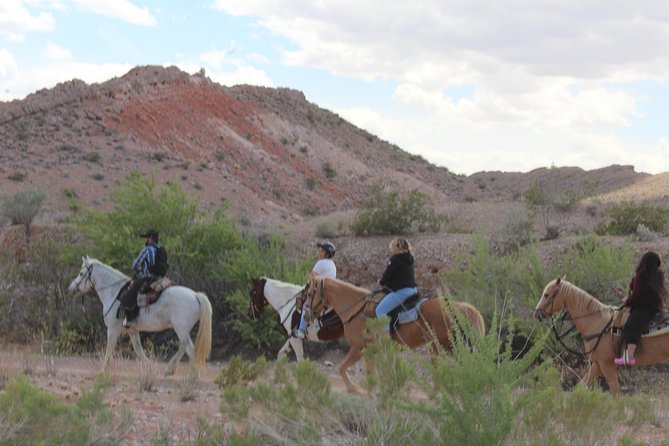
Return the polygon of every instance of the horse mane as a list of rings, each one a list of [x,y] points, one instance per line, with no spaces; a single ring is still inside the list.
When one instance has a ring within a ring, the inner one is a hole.
[[[296,287],[302,287],[304,286],[281,281],[279,280],[266,277],[263,276],[263,277],[258,278],[264,280],[267,282],[271,282],[273,286],[274,286],[281,289],[292,289]]]
[[[577,286],[565,280],[562,280],[562,286],[565,286],[566,297],[577,297],[571,301],[574,303],[574,311],[594,312],[603,309],[601,308],[611,309],[614,307],[603,303],[588,293]]]
[[[88,258],[87,260],[89,264],[93,265],[94,264],[100,265],[110,272],[115,273],[115,274],[125,278],[129,279],[129,277],[120,271],[111,266],[106,264],[102,262],[97,259],[92,258]]]
[[[318,276],[317,277],[332,281],[336,283],[344,286],[351,289],[351,291],[354,291],[363,294],[369,294],[371,290],[364,288],[363,288],[345,281],[338,279],[328,277]]]

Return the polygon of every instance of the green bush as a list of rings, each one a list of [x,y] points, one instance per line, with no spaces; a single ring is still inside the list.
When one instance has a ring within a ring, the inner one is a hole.
[[[409,193],[404,195],[397,186],[386,181],[381,180],[374,183],[370,188],[367,201],[362,204],[353,221],[351,229],[356,236],[379,235],[400,235],[418,232],[438,232],[440,228],[440,218],[447,218],[443,216],[438,216],[434,208],[432,199],[417,189],[413,189]]]
[[[43,232],[31,237],[31,244],[21,245],[22,256],[16,257],[14,248],[0,251],[0,268],[3,272],[4,287],[0,287],[0,337],[9,342],[28,342],[36,340],[51,339],[59,333],[62,326],[74,317],[79,317],[80,311],[76,301],[67,294],[67,286],[80,266],[70,263],[63,255],[66,247],[76,243],[76,232],[65,228]]]
[[[473,241],[472,252],[456,256],[456,262],[442,274],[443,287],[456,297],[471,303],[477,307],[489,322],[502,297],[508,297],[515,306],[523,307],[529,310],[533,309],[543,289],[548,282],[556,277],[566,275],[568,280],[604,302],[611,303],[619,301],[634,268],[634,251],[630,245],[610,243],[594,235],[585,236],[563,251],[558,247],[555,251],[541,255],[539,243],[533,243],[520,248],[516,251],[500,252],[495,250],[495,246],[488,243],[482,234],[478,234]],[[545,264],[541,257],[551,259]]]
[[[259,321],[252,321],[247,314],[249,299],[250,278],[262,275],[296,283],[306,281],[311,261],[307,259],[294,260],[286,254],[287,245],[284,238],[274,234],[257,236],[242,233],[231,219],[225,216],[224,209],[205,211],[197,199],[191,199],[186,191],[177,184],[158,186],[153,178],[147,178],[138,173],[131,173],[124,183],[109,194],[115,209],[109,212],[88,209],[73,217],[73,222],[84,240],[66,251],[72,264],[76,264],[81,255],[90,255],[128,274],[131,263],[142,247],[142,239],[138,236],[148,228],[156,228],[160,234],[160,242],[169,252],[170,266],[168,274],[174,282],[206,293],[211,300],[214,311],[213,322],[214,348],[222,348],[216,342],[226,345],[223,349],[228,351],[230,345],[247,348],[273,348],[284,339],[271,310]]]
[[[86,318],[79,317],[65,321],[56,336],[55,341],[55,345],[56,351],[62,354],[72,354],[89,353],[99,351],[104,342],[103,336],[105,332],[104,327],[100,324]]]
[[[217,378],[216,382],[220,387],[224,388],[235,385],[244,385],[258,378],[267,368],[267,362],[264,356],[259,357],[256,361],[252,363],[244,360],[238,355],[234,355],[230,360],[227,366],[221,369]]]
[[[35,218],[41,210],[47,198],[47,193],[39,189],[30,189],[19,191],[12,196],[4,195],[2,206],[0,210],[1,215],[10,220],[11,224],[19,224],[24,226],[26,234],[30,235],[31,226]]]
[[[654,232],[665,233],[667,224],[667,209],[661,206],[653,205],[647,202],[638,203],[626,201],[612,205],[607,212],[610,219],[608,223],[598,225],[597,230],[598,234],[624,235],[635,234],[639,226],[642,225],[647,229]]]
[[[116,421],[104,401],[104,393],[109,384],[104,378],[96,379],[91,390],[84,392],[74,405],[63,403],[57,398],[33,386],[25,376],[20,376],[6,385],[0,396],[0,425],[4,432],[0,432],[0,444],[6,445],[15,444],[63,444],[74,445],[101,444],[118,444],[123,438],[128,426],[124,424],[115,426]]]

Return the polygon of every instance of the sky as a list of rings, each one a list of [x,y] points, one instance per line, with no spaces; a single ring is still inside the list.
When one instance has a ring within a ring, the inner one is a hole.
[[[286,87],[302,91],[310,102],[336,113],[353,124],[453,172],[468,175],[480,171],[526,172],[541,167],[575,166],[590,170],[615,164],[634,165],[637,172],[657,173],[669,171],[669,2],[663,0],[217,0],[4,0],[0,1],[0,101],[10,101],[74,78],[98,84],[142,65],[176,66],[191,74],[203,68],[210,79],[223,85],[249,84],[270,87]]]

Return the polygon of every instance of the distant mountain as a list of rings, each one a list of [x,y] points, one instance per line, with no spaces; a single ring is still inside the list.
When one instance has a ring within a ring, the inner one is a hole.
[[[288,226],[306,218],[355,209],[367,196],[369,186],[381,177],[390,179],[406,191],[417,187],[434,198],[437,203],[504,201],[524,191],[532,181],[546,173],[541,169],[526,173],[481,172],[468,177],[456,175],[356,127],[335,114],[307,101],[301,91],[246,86],[224,87],[199,74],[190,75],[174,67],[137,67],[121,77],[91,86],[77,79],[35,93],[22,100],[0,104],[0,186],[4,194],[31,187],[44,187],[49,191],[51,212],[56,218],[68,212],[68,198],[103,209],[109,208],[108,192],[123,181],[124,175],[135,169],[155,177],[158,182],[176,182],[211,207],[227,202],[235,218]],[[602,193],[628,186],[646,177],[629,166],[613,166],[593,171],[571,168],[557,169],[564,178],[565,187],[596,182]]]

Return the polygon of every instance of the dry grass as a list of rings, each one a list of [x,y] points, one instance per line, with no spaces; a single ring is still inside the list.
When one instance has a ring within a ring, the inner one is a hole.
[[[604,194],[591,198],[586,202],[593,202],[597,201],[608,202],[633,201],[640,200],[653,200],[669,198],[669,172],[653,175],[643,179],[629,186]]]

